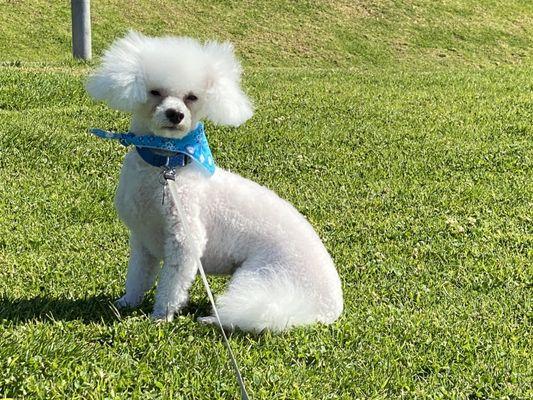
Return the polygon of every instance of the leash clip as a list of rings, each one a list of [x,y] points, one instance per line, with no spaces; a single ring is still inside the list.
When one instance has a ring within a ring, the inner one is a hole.
[[[165,186],[167,185],[167,181],[170,180],[175,181],[176,175],[176,169],[167,165],[161,167],[161,172],[159,182],[160,180],[161,185]]]
[[[175,181],[176,175],[176,169],[172,167],[164,166],[162,169],[162,175],[165,180],[165,182],[169,180]]]
[[[163,188],[162,201],[162,205],[164,205],[165,201],[165,190],[168,184],[169,179],[170,180],[175,181],[176,174],[176,170],[174,167],[170,167],[168,165],[161,167],[160,183],[162,184]]]

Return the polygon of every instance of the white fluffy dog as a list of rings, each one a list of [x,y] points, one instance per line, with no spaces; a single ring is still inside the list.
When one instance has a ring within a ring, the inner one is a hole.
[[[220,168],[208,177],[195,162],[177,169],[176,180],[180,213],[172,201],[163,198],[160,169],[146,163],[135,150],[125,157],[115,201],[119,216],[131,231],[131,251],[126,282],[126,294],[116,302],[119,307],[136,307],[159,276],[152,318],[170,321],[187,302],[189,289],[197,273],[199,259],[207,274],[233,274],[227,291],[216,299],[223,326],[258,332],[267,329],[278,331],[294,326],[317,322],[330,323],[338,318],[343,308],[341,284],[332,260],[318,236],[303,216],[291,205],[266,188]],[[253,112],[250,101],[240,88],[241,67],[235,57],[232,44],[211,42],[203,45],[193,39],[171,37],[153,38],[131,31],[126,37],[118,40],[105,52],[102,64],[87,82],[87,90],[95,99],[104,100],[113,108],[132,113],[131,132],[137,135],[149,134],[180,139],[194,128],[200,119],[206,118],[218,124],[238,126],[251,117]],[[202,318],[203,322],[214,323],[213,316]]]

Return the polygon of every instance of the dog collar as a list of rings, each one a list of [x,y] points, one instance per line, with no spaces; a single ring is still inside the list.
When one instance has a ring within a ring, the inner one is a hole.
[[[188,158],[192,159],[211,175],[215,172],[215,164],[206,137],[203,123],[199,122],[194,130],[190,131],[187,135],[180,139],[175,139],[152,135],[143,135],[139,136],[130,132],[124,133],[116,133],[94,128],[90,129],[91,133],[101,138],[118,140],[124,146],[134,145],[138,153],[144,161],[153,166],[174,168],[186,166]],[[169,156],[161,155],[151,151],[151,149],[167,151],[175,154]]]
[[[172,168],[183,167],[192,159],[182,153],[178,153],[175,155],[167,156],[155,153],[155,152],[148,148],[135,146],[135,148],[140,157],[147,163],[153,166],[158,167]]]

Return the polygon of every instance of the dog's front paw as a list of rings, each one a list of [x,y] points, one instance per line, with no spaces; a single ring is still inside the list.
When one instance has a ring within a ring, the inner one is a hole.
[[[159,323],[167,322],[171,322],[174,320],[175,312],[170,310],[159,312],[155,310],[154,310],[150,316],[150,317],[154,322]]]
[[[220,326],[216,317],[214,316],[208,316],[204,317],[198,317],[196,321],[203,325],[211,325],[217,327],[215,328],[220,328]],[[235,327],[231,324],[224,324],[222,321],[222,327],[224,331],[229,333],[234,331]]]
[[[215,316],[207,316],[203,317],[198,317],[197,320],[200,324],[207,325],[217,325],[218,327],[218,324],[217,320]]]
[[[139,305],[141,301],[137,299],[132,299],[125,295],[115,301],[114,304],[117,309],[132,308],[133,308]]]

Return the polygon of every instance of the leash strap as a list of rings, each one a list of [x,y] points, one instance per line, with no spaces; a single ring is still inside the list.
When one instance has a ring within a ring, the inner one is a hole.
[[[245,387],[243,379],[235,357],[224,329],[217,310],[212,292],[209,285],[206,274],[199,258],[197,261],[198,268],[206,291],[218,324],[224,340],[224,343],[226,347],[240,388],[242,400],[249,400],[249,397]],[[173,201],[181,220],[184,221],[182,211],[177,199],[178,199],[177,190],[175,186],[174,175],[169,173],[169,171],[164,169],[163,171],[163,175],[165,179],[165,184],[169,189]],[[184,227],[187,224],[183,224]]]

